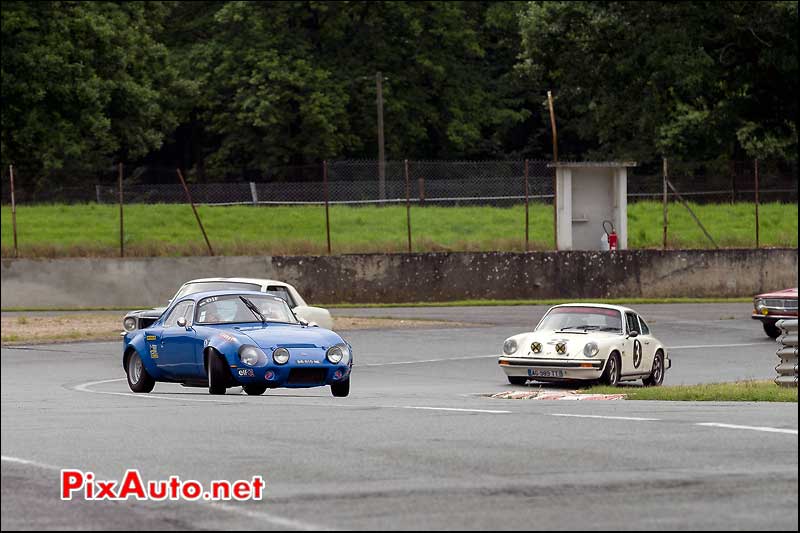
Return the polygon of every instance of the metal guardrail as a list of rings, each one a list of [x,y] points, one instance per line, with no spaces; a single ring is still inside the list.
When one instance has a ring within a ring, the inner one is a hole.
[[[782,330],[782,335],[776,340],[781,344],[781,348],[776,352],[781,361],[775,368],[778,373],[775,383],[784,387],[798,387],[798,319],[779,320],[776,325]]]

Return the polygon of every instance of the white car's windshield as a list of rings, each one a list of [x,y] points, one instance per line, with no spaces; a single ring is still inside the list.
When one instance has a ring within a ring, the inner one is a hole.
[[[261,286],[256,284],[241,282],[223,281],[206,281],[202,282],[190,282],[184,285],[173,298],[174,301],[185,296],[202,292],[224,290],[261,291]]]
[[[261,317],[268,322],[298,323],[296,319],[284,300],[268,295],[247,295],[238,295],[212,296],[202,299],[198,304],[197,315],[195,323],[200,324],[215,324],[261,322]],[[248,306],[249,301],[256,309],[257,313]]]
[[[576,306],[558,307],[552,309],[537,327],[537,331],[542,330],[551,330],[556,331],[572,329],[581,330],[593,330],[622,332],[622,324],[620,312],[612,309]]]

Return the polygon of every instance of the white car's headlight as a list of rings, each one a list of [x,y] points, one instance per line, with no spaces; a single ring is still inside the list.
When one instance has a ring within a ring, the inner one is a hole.
[[[326,353],[326,357],[331,363],[336,364],[342,361],[349,351],[346,345],[339,344],[333,346],[328,349]]]
[[[503,352],[507,355],[512,355],[517,351],[518,347],[518,343],[513,339],[509,339],[504,342],[503,348]]]
[[[133,317],[125,317],[123,321],[123,326],[126,331],[134,331],[136,328],[137,322],[135,318]]]
[[[587,357],[593,357],[597,355],[599,351],[599,348],[596,342],[588,342],[584,348],[584,355]]]
[[[285,348],[277,348],[272,354],[274,362],[280,365],[286,364],[289,360],[290,356],[289,351]]]
[[[257,365],[261,361],[266,361],[266,356],[263,351],[256,347],[251,345],[244,345],[239,350],[239,358],[245,365],[253,366]]]

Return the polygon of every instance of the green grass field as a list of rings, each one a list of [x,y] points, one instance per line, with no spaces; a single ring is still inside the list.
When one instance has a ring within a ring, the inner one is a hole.
[[[216,255],[249,255],[326,254],[325,214],[323,206],[295,206],[263,207],[241,206],[218,207],[200,206],[198,210]],[[116,256],[119,252],[119,206],[94,204],[17,206],[18,243],[22,257],[95,256]],[[519,251],[524,249],[524,206],[508,207],[465,207],[413,206],[411,210],[412,244],[414,251]],[[125,207],[125,251],[128,256],[155,256],[204,255],[208,252],[189,205],[161,204],[132,204]],[[373,207],[331,206],[330,211],[332,252],[337,253],[405,251],[407,245],[406,206]],[[755,245],[755,220],[753,203],[691,205],[720,247],[745,248]],[[760,246],[777,247],[798,247],[798,211],[797,204],[772,203],[760,205]],[[630,204],[628,211],[629,248],[660,248],[662,236],[662,205],[656,201]],[[684,207],[679,204],[671,204],[669,210],[669,247],[674,248],[708,248],[712,247]],[[550,205],[532,204],[530,208],[530,247],[534,250],[553,250],[553,213]],[[14,256],[10,206],[2,206],[2,257]],[[597,227],[598,241],[602,230]]]

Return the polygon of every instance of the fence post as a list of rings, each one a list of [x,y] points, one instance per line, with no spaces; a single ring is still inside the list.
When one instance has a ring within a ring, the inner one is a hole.
[[[667,158],[663,157],[663,174],[662,178],[663,192],[663,242],[662,246],[663,250],[667,250],[668,226],[668,192],[667,188],[668,174],[668,165]]]
[[[329,218],[329,199],[328,176],[327,160],[323,160],[323,177],[324,191],[325,213],[326,226],[327,248],[327,252],[330,256],[331,252],[330,225]]]
[[[258,197],[257,190],[255,182],[249,182],[252,200],[254,206],[258,206]]]
[[[101,188],[100,184],[96,184],[95,186],[96,192],[96,201],[99,205],[101,202]]]
[[[425,182],[424,177],[425,176],[421,175],[418,179],[419,197],[419,201],[420,205],[424,204],[425,200]]]
[[[211,256],[214,256],[214,253],[204,228],[202,224],[201,220],[193,202],[191,195],[180,169],[176,169],[177,173],[193,211],[206,243]]]
[[[524,164],[524,175],[525,207],[525,252],[529,251],[529,163],[528,159],[525,159]]]
[[[551,91],[548,91],[547,93],[551,124],[553,148],[553,162],[558,164],[558,153],[557,130],[555,117],[553,100]],[[553,187],[553,191],[554,237],[554,249],[558,251],[558,229],[557,180],[557,170],[554,168]]]
[[[407,219],[408,247],[408,253],[411,253],[412,249],[411,230],[410,207],[410,182],[408,166],[408,161],[407,158],[404,162],[404,169],[406,185],[406,197]]]
[[[9,165],[10,178],[10,182],[12,221],[13,235],[14,251],[14,257],[19,258],[17,235],[16,213],[15,194],[14,182],[13,165]]]
[[[118,180],[119,202],[119,212],[120,232],[119,236],[120,240],[120,257],[124,257],[124,239],[123,204],[123,163],[119,161],[118,168]]]
[[[755,160],[755,174],[754,178],[755,194],[755,226],[756,246],[757,250],[760,246],[760,240],[759,229],[760,229],[759,218],[759,162],[757,158]]]

